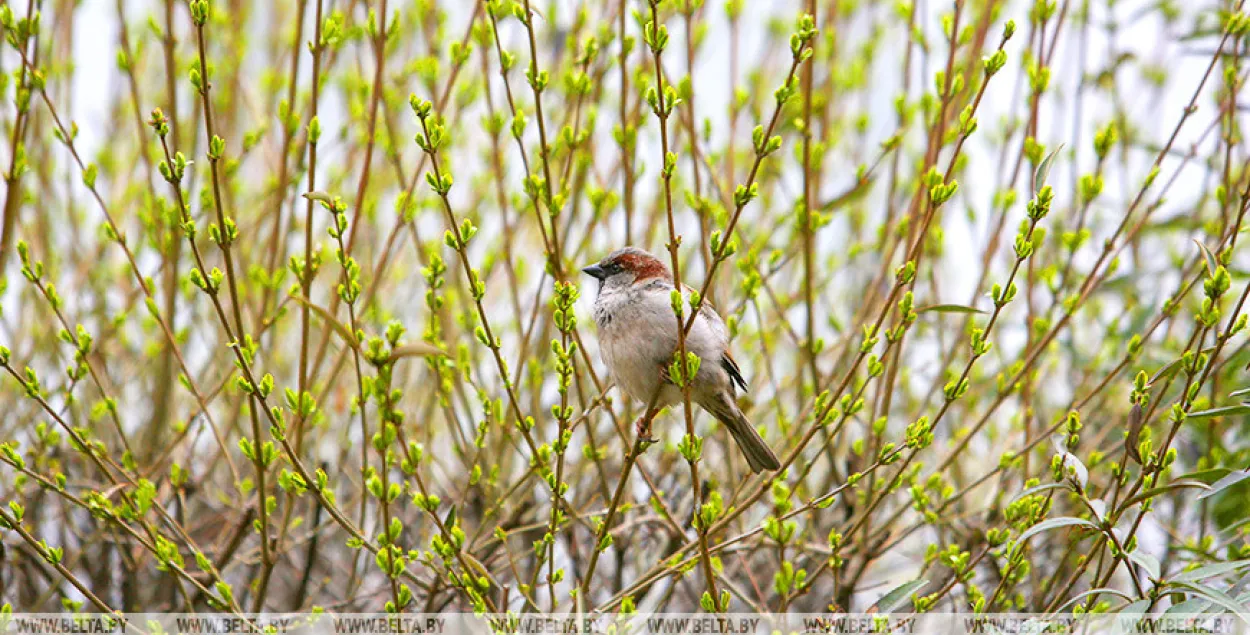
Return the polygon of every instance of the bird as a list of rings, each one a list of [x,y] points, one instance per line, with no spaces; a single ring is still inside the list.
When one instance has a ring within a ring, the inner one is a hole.
[[[628,246],[612,252],[597,263],[583,268],[583,272],[599,281],[599,289],[594,303],[593,314],[599,335],[601,356],[616,384],[631,398],[653,406],[653,410],[683,402],[683,391],[671,380],[668,369],[678,348],[678,322],[672,306],[673,277],[668,267],[652,254],[640,248]],[[728,351],[729,333],[723,320],[708,302],[703,301],[685,340],[686,351],[699,356],[700,364],[690,387],[691,400],[722,423],[729,430],[753,472],[780,469],[780,461],[736,403],[736,389],[746,391],[748,387],[741,371]],[[683,285],[687,307],[691,290]],[[644,416],[640,423],[649,422],[649,416]]]

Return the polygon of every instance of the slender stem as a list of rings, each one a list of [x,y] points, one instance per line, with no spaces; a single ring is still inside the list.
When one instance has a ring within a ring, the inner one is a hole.
[[[314,126],[319,129],[318,110],[321,79],[320,71],[324,46],[321,35],[322,23],[323,0],[317,0],[314,19],[314,37],[312,45],[312,83],[310,103],[310,123],[310,131],[308,143],[307,191],[316,191],[318,135],[311,132]],[[314,201],[308,198],[305,211],[303,268],[300,283],[303,296],[312,299],[311,286],[317,271],[313,259],[313,223]],[[300,320],[300,350],[298,366],[298,390],[301,397],[309,388],[308,362],[309,342],[310,306],[306,304],[302,306]],[[294,429],[296,451],[303,451],[305,418],[300,412],[296,419]]]
[[[262,437],[257,408],[262,406],[253,395],[249,395],[249,409],[254,447],[253,463],[256,476],[258,516],[260,521],[262,573],[255,597],[253,613],[262,610],[269,578],[275,561],[270,542],[268,499],[268,490],[266,486],[266,469],[261,455]],[[210,149],[209,163],[212,180],[212,196],[218,227],[222,237],[218,242],[223,258],[233,320],[234,334],[231,338],[237,353],[246,340],[234,264],[230,246],[233,239],[229,235],[233,226],[232,220],[228,223],[223,201],[222,178],[219,165],[222,156]],[[204,116],[206,136],[211,143],[218,140],[214,130],[212,103],[209,94],[211,87],[211,78],[208,70],[204,20],[196,20],[195,28],[200,77],[199,90]],[[206,17],[209,10],[206,1],[202,6]]]
[[[669,150],[668,119],[675,105],[675,91],[665,92],[662,54],[667,38],[667,28],[659,22],[658,0],[650,0],[650,21],[648,25],[656,83],[653,107],[660,128],[663,196],[669,239],[666,245],[670,256],[674,288],[682,299],[682,305],[686,304],[681,272],[679,250],[681,236],[677,233],[673,209],[671,180],[677,163],[676,155]],[[695,378],[690,376],[686,345],[686,331],[681,322],[680,310],[676,319],[677,343],[674,353],[681,380],[686,437],[689,443],[696,443],[691,397],[691,388]],[[726,610],[728,606],[721,606],[714,573],[708,549],[707,526],[696,522],[702,564],[707,592],[717,613]],[[687,457],[691,478],[693,514],[697,517],[703,501],[697,457]],[[701,307],[692,303],[688,310],[697,315]],[[709,364],[717,360],[702,360]]]

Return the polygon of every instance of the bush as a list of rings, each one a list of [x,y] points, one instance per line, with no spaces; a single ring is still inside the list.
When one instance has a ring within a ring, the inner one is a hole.
[[[392,610],[1073,611],[1160,610],[1194,598],[1187,608],[1220,612],[1246,600],[1248,465],[1244,217],[1250,204],[1240,103],[1249,20],[1226,3],[1006,2],[723,2],[487,3],[172,0],[162,3],[13,2],[3,7],[6,197],[0,239],[0,474],[0,594],[17,610]],[[680,276],[724,315],[749,386],[739,403],[783,461],[782,471],[753,476],[721,426],[697,409],[690,429],[680,404],[654,418],[655,445],[634,438],[643,407],[612,388],[589,316],[596,284],[577,270],[628,243],[680,260]]]

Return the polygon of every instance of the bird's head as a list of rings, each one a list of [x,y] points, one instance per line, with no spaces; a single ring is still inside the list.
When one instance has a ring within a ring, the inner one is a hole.
[[[647,251],[634,247],[625,247],[611,253],[596,264],[583,268],[583,272],[601,281],[601,289],[624,287],[654,278],[671,279],[671,275],[665,264]]]

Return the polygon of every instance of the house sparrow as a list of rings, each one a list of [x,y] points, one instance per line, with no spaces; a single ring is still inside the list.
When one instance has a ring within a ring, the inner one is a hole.
[[[617,384],[632,398],[648,403],[655,398],[655,409],[683,401],[682,391],[669,377],[668,369],[678,345],[678,323],[671,304],[671,293],[675,287],[670,271],[660,260],[642,249],[627,247],[613,252],[597,264],[583,268],[584,272],[601,281],[593,312],[600,336],[601,355]],[[707,302],[703,303],[685,341],[686,351],[697,355],[701,362],[691,386],[691,399],[728,428],[754,472],[779,469],[780,462],[738,406],[735,399],[735,385],[746,391],[747,385],[739,369],[727,351],[728,331],[722,319]]]

